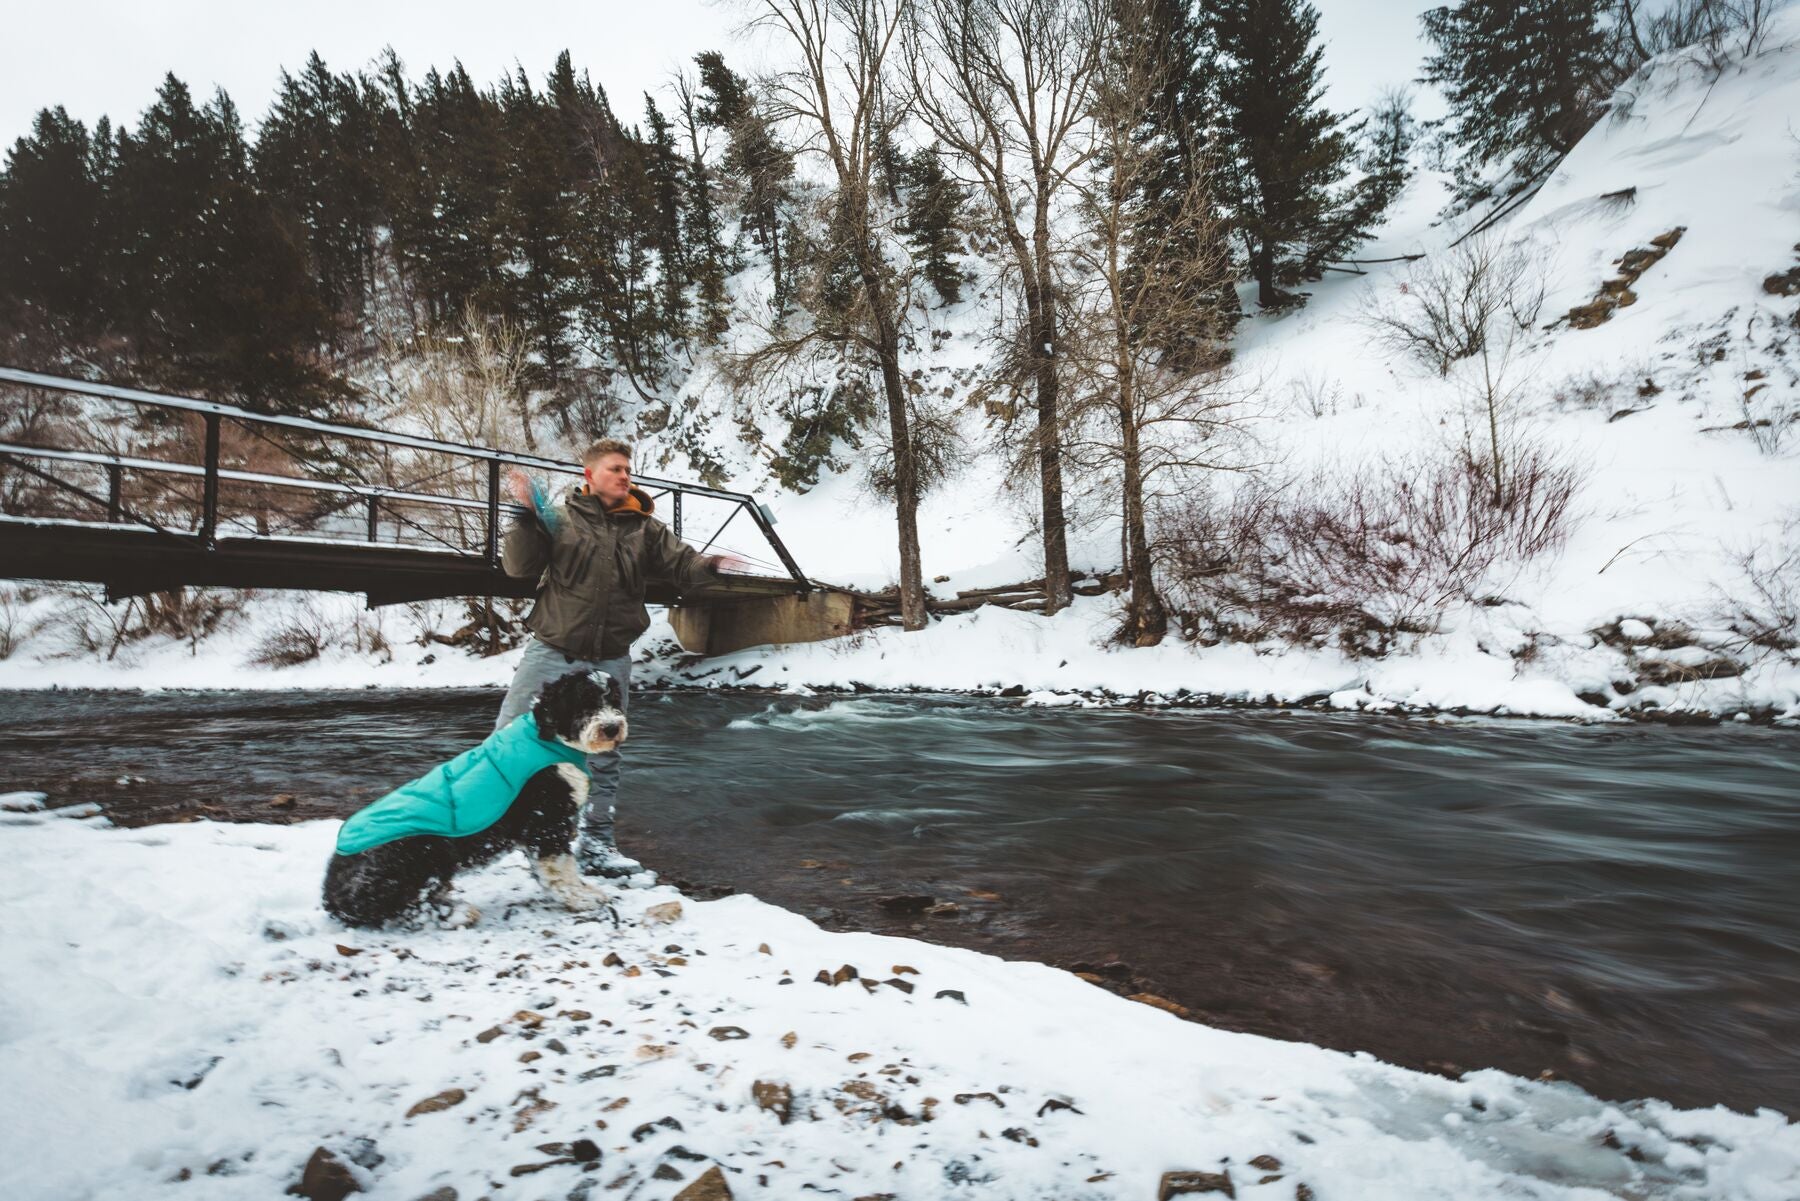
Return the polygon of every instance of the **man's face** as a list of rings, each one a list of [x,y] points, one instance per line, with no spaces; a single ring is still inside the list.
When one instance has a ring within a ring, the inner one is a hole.
[[[622,454],[613,453],[601,456],[585,465],[585,474],[590,493],[598,498],[605,505],[610,507],[622,503],[630,493],[631,481],[629,460]]]

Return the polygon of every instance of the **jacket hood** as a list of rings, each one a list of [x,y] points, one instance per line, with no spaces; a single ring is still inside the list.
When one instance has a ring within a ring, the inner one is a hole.
[[[654,514],[654,500],[648,493],[633,484],[625,501],[620,505],[606,509],[584,484],[575,487],[571,492],[570,503],[578,504],[595,511],[607,513],[640,513],[647,516]]]

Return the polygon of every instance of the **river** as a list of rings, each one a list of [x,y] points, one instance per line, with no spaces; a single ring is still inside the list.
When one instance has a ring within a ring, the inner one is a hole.
[[[833,698],[643,693],[635,696],[619,830],[625,847],[698,895],[744,890],[838,928],[876,929],[1071,967],[1124,994],[1155,993],[1214,1025],[1374,1054],[1411,1067],[1452,1073],[1485,1066],[1570,1079],[1601,1096],[1800,1111],[1800,734],[1763,728],[1688,729],[1267,712],[1029,709],[1004,701],[929,696]],[[500,694],[483,691],[287,693],[0,692],[0,789],[40,789],[56,804],[98,800],[120,824],[195,819],[286,821],[343,815],[482,737]],[[918,913],[924,896],[953,907]]]

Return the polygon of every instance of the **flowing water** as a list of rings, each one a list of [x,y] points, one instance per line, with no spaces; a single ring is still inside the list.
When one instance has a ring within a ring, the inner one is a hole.
[[[1471,722],[1309,714],[1025,709],[1006,702],[942,697],[790,698],[638,694],[619,820],[622,843],[668,878],[698,891],[745,890],[836,927],[872,928],[1070,966],[1123,993],[1157,993],[1215,1025],[1371,1053],[1410,1066],[1452,1073],[1490,1065],[1533,1077],[1547,1070],[1607,1097],[1659,1096],[1684,1105],[1770,1106],[1800,1116],[1800,736],[1788,730]],[[43,789],[55,804],[99,800],[120,823],[184,819],[281,820],[343,815],[482,737],[500,700],[497,691],[346,693],[0,693],[0,789]],[[955,907],[920,913],[924,896]]]

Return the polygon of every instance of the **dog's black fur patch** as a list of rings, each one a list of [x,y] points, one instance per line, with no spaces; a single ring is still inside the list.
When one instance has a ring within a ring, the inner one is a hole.
[[[500,819],[480,833],[460,838],[424,835],[402,838],[353,855],[332,855],[323,885],[323,906],[333,917],[352,927],[378,927],[424,916],[428,909],[447,920],[457,911],[449,892],[457,873],[491,863],[517,847],[541,865],[569,856],[583,798],[554,766],[534,773]],[[577,670],[549,683],[537,696],[531,712],[540,736],[578,745],[582,734],[598,720],[601,733],[622,742],[626,730],[619,682],[604,674]]]

